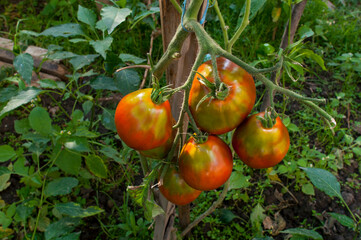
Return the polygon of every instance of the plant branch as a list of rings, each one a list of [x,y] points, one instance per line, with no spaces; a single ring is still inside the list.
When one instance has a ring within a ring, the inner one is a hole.
[[[137,68],[144,68],[149,69],[151,68],[150,65],[129,65],[131,66],[127,66],[116,70],[116,72],[119,72],[126,69]]]
[[[242,33],[249,23],[249,19],[251,4],[251,0],[246,0],[246,4],[245,13],[241,24],[234,35],[230,40],[229,43],[228,48],[225,49],[229,52],[231,52],[233,45],[238,39]]]
[[[210,208],[195,219],[192,223],[188,225],[186,229],[185,228],[181,234],[181,237],[183,237],[195,226],[206,217],[212,213],[223,201],[228,191],[229,185],[229,180],[227,180],[227,181],[224,185],[224,187],[218,199],[214,202]]]
[[[225,22],[218,5],[218,0],[215,0],[214,7],[215,10],[219,19],[223,35],[224,41],[224,48],[227,49],[228,49],[229,42],[228,33],[228,28],[225,24]]]
[[[176,0],[170,0],[170,1],[175,8],[179,14],[182,14],[182,9]]]

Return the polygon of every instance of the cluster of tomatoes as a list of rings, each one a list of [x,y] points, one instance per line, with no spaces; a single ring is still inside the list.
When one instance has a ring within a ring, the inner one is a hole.
[[[264,112],[247,117],[250,113],[255,103],[256,97],[256,89],[252,76],[239,66],[225,58],[221,57],[217,60],[217,73],[221,82],[225,86],[226,94],[223,98],[207,97],[212,91],[202,79],[206,79],[210,83],[214,83],[214,74],[211,61],[203,63],[198,69],[190,91],[188,104],[192,115],[199,129],[209,134],[206,140],[201,140],[196,136],[189,139],[183,147],[178,158],[178,166],[172,165],[166,168],[166,172],[162,174],[159,189],[168,200],[179,205],[188,204],[197,198],[202,191],[216,189],[225,183],[231,175],[233,166],[233,159],[231,149],[222,139],[217,136],[236,129],[233,134],[232,143],[233,148],[243,162],[253,168],[269,168],[279,163],[287,153],[290,144],[288,130],[277,116],[269,127],[263,123]],[[142,89],[126,95],[118,104],[115,114],[115,122],[118,134],[123,141],[130,147],[139,151],[142,155],[157,159],[162,159],[167,155],[173,143],[175,132],[172,128],[174,122],[168,100],[158,105],[151,100],[152,89]]]

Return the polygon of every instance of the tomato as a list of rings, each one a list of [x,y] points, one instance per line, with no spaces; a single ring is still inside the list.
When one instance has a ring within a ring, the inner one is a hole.
[[[168,140],[172,133],[172,118],[169,100],[159,104],[154,103],[151,99],[151,95],[152,89],[148,88],[149,89],[142,89],[131,93],[122,98],[116,109],[115,116],[115,123],[118,134],[125,144],[134,149],[139,150],[149,150],[161,146]]]
[[[226,182],[232,173],[233,164],[233,160],[231,151],[227,144],[217,136],[208,136],[208,140],[203,143],[197,143],[193,137],[189,139],[187,143],[183,147],[178,162],[181,175],[188,184],[192,187],[199,190],[210,190],[218,188]]]
[[[174,165],[170,165],[165,174],[159,186],[160,191],[167,200],[175,204],[180,205],[185,205],[195,200],[199,196],[202,191],[200,191],[190,187],[183,179],[179,173]]]
[[[156,148],[148,150],[139,151],[140,154],[146,157],[152,158],[155,159],[162,159],[166,157],[170,150],[172,146],[177,132],[176,129],[173,129],[171,137],[162,145]],[[174,120],[173,122],[175,122]]]
[[[247,118],[234,132],[232,140],[232,144],[235,151],[243,162],[247,165],[253,168],[259,169],[272,167],[279,163],[284,158],[288,151],[290,144],[289,134],[287,129],[279,117],[276,118],[276,122],[274,126],[270,128],[265,128],[257,117],[258,116],[264,117],[264,112],[255,114]]]
[[[207,132],[214,134],[222,134],[230,131],[237,127],[247,116],[251,111],[255,103],[256,95],[256,88],[252,76],[239,66],[227,59],[220,56],[217,60],[217,68],[220,79],[226,86],[228,89],[228,94],[224,100],[208,98],[197,107],[198,104],[202,98],[210,92],[210,89],[204,84],[197,79],[202,79],[200,75],[196,74],[191,87],[188,103],[193,117],[199,128]],[[214,82],[213,70],[211,61],[207,61],[200,66],[197,71],[198,72],[211,82]]]

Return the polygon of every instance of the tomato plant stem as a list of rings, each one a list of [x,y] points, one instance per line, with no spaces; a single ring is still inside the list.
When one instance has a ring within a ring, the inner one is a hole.
[[[228,28],[225,24],[225,22],[218,5],[218,1],[216,0],[214,3],[214,8],[216,12],[219,19],[223,35],[224,41],[224,48],[227,49],[228,49],[229,42],[228,33]]]
[[[176,0],[170,0],[170,1],[179,14],[182,14],[182,9]]]

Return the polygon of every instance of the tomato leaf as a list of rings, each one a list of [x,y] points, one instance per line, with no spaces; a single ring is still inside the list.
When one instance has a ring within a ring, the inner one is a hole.
[[[123,96],[124,96],[138,89],[140,84],[141,80],[138,73],[135,71],[131,69],[126,69],[115,73],[115,85]]]
[[[38,35],[43,36],[62,37],[67,37],[79,35],[85,35],[83,31],[82,30],[80,25],[75,23],[67,23],[65,24],[64,24],[52,27],[45,30]]]
[[[87,55],[79,55],[73,58],[69,61],[71,63],[75,70],[78,70],[85,66],[86,66],[92,63],[99,55],[100,54],[91,54]]]
[[[55,165],[65,172],[70,174],[77,175],[81,166],[81,157],[79,154],[67,151],[68,150],[61,150],[61,151],[57,159],[56,160]]]
[[[115,91],[119,89],[115,86],[115,82],[113,78],[102,75],[99,76],[91,80],[90,81],[90,85],[93,89],[100,90],[108,90]]]
[[[43,108],[41,107],[36,107],[30,112],[29,117],[29,123],[32,128],[33,129],[39,133],[43,135],[48,135],[52,132],[51,119],[48,112]]]
[[[72,232],[75,228],[77,226],[81,223],[79,218],[75,218],[65,217],[56,222],[51,223],[46,229],[45,232],[45,240],[58,239],[59,239],[59,237],[63,236]]]
[[[95,27],[96,19],[96,14],[91,10],[87,8],[83,7],[80,5],[78,5],[78,9],[77,16],[78,20],[82,22],[87,24],[88,25],[93,28]]]
[[[103,160],[103,159],[98,156],[94,155],[89,155],[85,160],[85,162],[89,170],[96,176],[102,178],[107,178],[107,174],[108,170]]]
[[[95,51],[101,55],[105,60],[106,58],[106,53],[109,49],[110,51],[110,47],[113,41],[113,38],[110,36],[109,36],[102,40],[93,41],[93,40],[89,42],[93,47]]]
[[[244,176],[242,173],[234,171],[231,175],[229,181],[229,186],[228,190],[235,189],[246,188],[250,186],[250,184],[249,179],[252,177],[248,176]]]
[[[110,6],[108,6],[102,8],[101,13],[102,18],[96,25],[97,28],[101,30],[105,28],[108,32],[108,34],[111,34],[118,25],[125,21],[126,17],[132,12],[130,9],[126,8],[122,8],[122,9]]]

